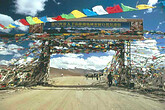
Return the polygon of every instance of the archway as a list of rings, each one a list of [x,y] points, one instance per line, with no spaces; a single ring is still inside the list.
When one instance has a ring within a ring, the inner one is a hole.
[[[131,74],[131,68],[126,68],[129,67],[131,63],[130,51],[130,41],[136,39],[143,39],[143,21],[140,19],[123,19],[101,18],[84,18],[82,19],[76,19],[66,20],[58,22],[49,23],[42,27],[44,25],[34,25],[30,26],[29,32],[31,32],[31,35],[29,35],[29,38],[35,40],[40,40],[42,44],[42,45],[32,49],[31,52],[32,52],[38,49],[40,50],[38,55],[33,61],[28,64],[20,66],[21,65],[19,65],[15,67],[17,70],[21,69],[22,71],[23,67],[25,69],[21,72],[31,71],[30,74],[26,74],[27,79],[25,77],[23,82],[20,77],[18,80],[15,76],[18,72],[14,72],[13,78],[13,82],[17,81],[16,85],[35,85],[46,81],[49,75],[49,69],[50,55],[54,53],[58,54],[73,53],[80,53],[101,52],[99,51],[105,52],[111,50],[113,50],[117,52],[119,56],[117,61],[119,65],[120,71],[118,71],[119,76],[120,78],[122,74],[127,74],[127,76]],[[53,29],[52,31],[48,30],[44,30],[46,26]],[[54,46],[63,47],[60,49],[54,48],[56,47]],[[125,63],[125,58],[127,58],[127,63]],[[84,42],[80,45],[79,42]],[[28,65],[32,65],[30,67],[30,69]],[[57,33],[52,33],[54,32],[59,32]],[[58,30],[61,29],[62,27],[62,30]],[[129,81],[129,76],[128,79]]]

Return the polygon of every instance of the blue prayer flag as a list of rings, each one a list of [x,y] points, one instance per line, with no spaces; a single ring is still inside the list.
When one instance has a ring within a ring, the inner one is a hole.
[[[93,16],[98,15],[98,14],[88,9],[83,9],[84,14],[86,14],[88,16]]]
[[[45,16],[43,17],[41,17],[40,20],[45,23],[45,22],[49,22],[47,20],[47,17]]]

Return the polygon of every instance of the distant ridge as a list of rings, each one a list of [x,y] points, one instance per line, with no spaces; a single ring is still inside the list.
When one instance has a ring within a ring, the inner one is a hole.
[[[64,76],[83,76],[88,73],[89,74],[93,73],[94,72],[101,72],[99,71],[93,70],[89,70],[77,68],[73,69],[62,69],[64,68],[61,69],[50,67],[50,75],[59,76],[61,76],[62,73]]]

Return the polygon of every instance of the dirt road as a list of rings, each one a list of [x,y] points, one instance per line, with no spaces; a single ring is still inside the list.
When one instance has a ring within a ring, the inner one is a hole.
[[[100,88],[93,88],[87,87],[83,88],[73,87],[75,88],[63,87],[44,87],[38,86],[40,87],[33,87],[33,89],[23,90],[16,92],[9,91],[8,93],[0,93],[0,110],[165,110],[165,106],[164,103],[161,103],[143,95],[141,95],[121,90],[112,90],[110,89],[104,90]],[[57,78],[54,78],[55,82],[53,82],[54,84],[59,85],[87,85],[91,84],[97,80],[93,79],[95,80],[89,79],[87,80],[83,77],[61,77]]]

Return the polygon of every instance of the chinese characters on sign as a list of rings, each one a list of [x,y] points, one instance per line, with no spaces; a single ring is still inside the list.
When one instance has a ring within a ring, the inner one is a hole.
[[[53,22],[55,23],[51,23],[51,27],[59,28],[62,27],[82,27],[97,28],[122,28],[123,26],[128,27],[129,27],[129,23],[117,22]]]

